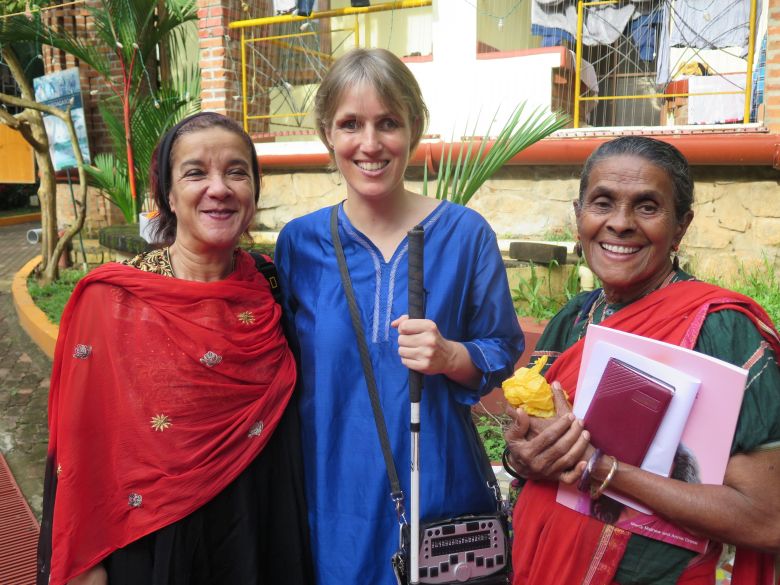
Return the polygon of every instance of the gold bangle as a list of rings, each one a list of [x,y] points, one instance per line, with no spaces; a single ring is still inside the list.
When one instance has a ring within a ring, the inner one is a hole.
[[[591,485],[590,496],[592,500],[596,500],[601,497],[601,496],[606,489],[613,478],[618,469],[618,460],[613,456],[608,456],[612,458],[612,463],[608,473],[601,485],[597,488],[592,487]]]

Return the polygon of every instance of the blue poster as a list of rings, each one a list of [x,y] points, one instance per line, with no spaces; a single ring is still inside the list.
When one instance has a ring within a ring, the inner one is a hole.
[[[80,85],[79,72],[78,68],[72,68],[33,79],[35,98],[37,102],[64,110],[72,103],[71,113],[79,145],[85,164],[91,163]],[[55,171],[76,167],[76,161],[67,127],[58,117],[43,114],[43,118],[50,144],[50,152]]]

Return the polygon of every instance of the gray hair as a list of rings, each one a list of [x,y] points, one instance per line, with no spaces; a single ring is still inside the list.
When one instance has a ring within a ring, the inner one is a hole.
[[[642,158],[665,171],[674,185],[675,214],[678,221],[682,221],[686,213],[691,210],[693,202],[693,180],[690,173],[690,168],[687,160],[677,148],[665,142],[643,136],[623,136],[600,145],[587,159],[581,173],[579,192],[579,203],[583,204],[584,194],[588,187],[591,172],[594,166],[604,160],[615,156],[630,155]]]

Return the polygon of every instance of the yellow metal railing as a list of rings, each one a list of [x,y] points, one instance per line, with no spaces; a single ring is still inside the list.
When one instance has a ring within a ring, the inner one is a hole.
[[[323,60],[332,60],[332,55],[285,43],[282,39],[290,39],[321,34],[316,32],[304,32],[262,37],[246,38],[245,29],[253,27],[286,24],[354,15],[354,26],[347,28],[330,30],[330,32],[351,32],[354,37],[354,46],[360,46],[360,27],[358,19],[359,15],[386,11],[426,7],[432,6],[432,0],[401,0],[362,7],[348,7],[317,12],[313,12],[308,16],[302,16],[289,14],[243,20],[229,23],[229,29],[240,29],[241,55],[242,105],[243,123],[244,129],[249,131],[249,120],[270,119],[285,117],[305,117],[308,112],[294,112],[281,114],[249,115],[248,111],[247,62],[246,47],[248,43],[268,43],[282,46],[286,49],[318,57]]]
[[[735,91],[704,92],[692,94],[687,92],[669,94],[663,93],[632,95],[608,96],[580,96],[582,57],[582,33],[585,7],[617,4],[621,0],[601,0],[589,1],[579,0],[577,14],[576,49],[575,68],[574,103],[574,128],[579,128],[580,120],[580,103],[584,101],[595,101],[666,98],[698,96],[745,94],[743,123],[749,123],[751,110],[753,63],[755,47],[756,0],[751,0],[746,78],[744,90]]]
[[[292,22],[301,22],[311,20],[329,18],[350,15],[355,15],[401,9],[405,9],[432,6],[432,0],[398,0],[400,1],[389,2],[363,7],[348,7],[312,13],[308,16],[290,15],[281,15],[236,21],[229,24],[229,28],[233,29],[276,24],[282,24]]]

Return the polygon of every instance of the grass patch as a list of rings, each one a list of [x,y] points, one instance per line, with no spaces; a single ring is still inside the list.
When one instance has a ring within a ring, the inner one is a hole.
[[[46,286],[40,286],[33,275],[28,280],[28,290],[35,304],[46,314],[50,321],[58,325],[60,321],[63,310],[77,282],[85,275],[84,271],[76,269],[62,269],[58,280]]]
[[[773,262],[765,257],[760,265],[747,268],[744,265],[740,265],[739,276],[731,280],[723,279],[714,281],[714,283],[752,298],[764,308],[772,319],[776,326],[780,323],[780,275],[777,268]]]

